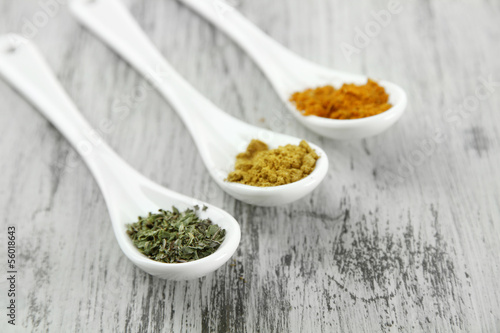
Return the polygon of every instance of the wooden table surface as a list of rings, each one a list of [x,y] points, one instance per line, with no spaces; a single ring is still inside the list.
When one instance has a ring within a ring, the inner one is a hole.
[[[183,5],[173,0],[124,1],[159,49],[188,81],[229,114],[256,125],[304,138],[322,146],[330,158],[330,170],[324,182],[308,197],[289,205],[272,208],[249,206],[226,195],[211,179],[186,128],[168,103],[133,69],[73,19],[65,4],[49,7],[27,0],[0,0],[0,33],[18,32],[35,41],[84,116],[95,126],[110,120],[114,127],[102,135],[121,156],[140,172],[168,188],[207,201],[230,212],[242,226],[242,241],[232,260],[213,274],[195,281],[178,282],[155,279],[134,266],[118,248],[101,192],[82,160],[58,131],[4,81],[0,80],[0,192],[2,261],[5,273],[7,226],[16,226],[18,263],[16,328],[6,323],[7,283],[2,277],[0,332],[479,332],[500,332],[500,111],[500,6],[498,1],[402,1],[400,10],[364,44],[355,36],[376,23],[373,13],[390,8],[387,1],[294,0],[280,1],[232,1],[232,5],[279,42],[306,58],[329,67],[400,83],[410,97],[406,115],[392,128],[378,136],[359,141],[339,142],[319,137],[291,119],[270,84],[250,58],[227,37]]]

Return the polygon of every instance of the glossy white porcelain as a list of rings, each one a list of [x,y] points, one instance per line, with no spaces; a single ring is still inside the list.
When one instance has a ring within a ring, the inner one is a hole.
[[[329,69],[304,59],[293,53],[272,39],[225,2],[221,0],[179,0],[190,7],[228,35],[246,51],[259,66],[270,81],[272,85],[293,116],[300,122],[311,130],[325,137],[342,140],[366,138],[383,132],[395,123],[402,115],[406,109],[407,99],[405,91],[395,84],[387,81],[377,81],[380,85],[384,87],[389,95],[389,102],[393,105],[391,109],[378,115],[361,119],[345,120],[330,119],[314,116],[303,116],[289,100],[292,93],[329,84],[339,89],[343,83],[365,84],[368,78],[365,76],[346,73]]]
[[[133,169],[107,146],[81,115],[74,104],[65,92],[36,48],[28,41],[17,35],[0,36],[0,75],[30,101],[68,140],[80,154],[93,174],[104,196],[110,215],[115,235],[121,249],[132,262],[143,270],[158,277],[173,280],[184,280],[198,278],[215,270],[225,263],[233,254],[238,246],[241,234],[239,225],[231,215],[220,209],[211,205],[166,189],[146,178]],[[209,208],[199,216],[208,218],[226,230],[226,236],[224,241],[216,252],[209,256],[192,262],[175,264],[167,264],[154,261],[141,254],[135,247],[126,233],[126,225],[136,221],[138,216],[144,216],[161,208],[168,210],[174,205],[182,211],[195,205],[205,205]]]
[[[309,143],[320,157],[313,172],[305,178],[294,183],[273,187],[257,187],[224,181],[228,173],[234,169],[235,156],[245,150],[251,139],[256,138],[265,142],[272,148],[288,144],[298,144],[300,139],[250,125],[231,116],[222,111],[198,92],[173,69],[147,37],[122,3],[118,0],[98,0],[92,1],[76,0],[71,3],[71,10],[80,22],[96,34],[147,78],[171,104],[177,112],[188,129],[211,176],[223,190],[237,199],[250,204],[265,206],[272,206],[290,203],[308,194],[321,183],[328,170],[328,158],[324,151],[316,145]]]

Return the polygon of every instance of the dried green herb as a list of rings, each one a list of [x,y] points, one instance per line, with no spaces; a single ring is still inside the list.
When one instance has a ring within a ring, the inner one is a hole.
[[[160,209],[158,214],[149,213],[148,217],[138,217],[138,222],[128,225],[127,233],[141,253],[156,261],[167,263],[183,263],[199,259],[207,256],[215,252],[223,241],[225,237],[225,230],[212,223],[210,219],[200,219],[197,214],[199,207],[195,205],[194,209],[187,209],[181,213],[176,207],[172,207],[172,211],[167,211]],[[207,210],[204,205],[203,210]]]

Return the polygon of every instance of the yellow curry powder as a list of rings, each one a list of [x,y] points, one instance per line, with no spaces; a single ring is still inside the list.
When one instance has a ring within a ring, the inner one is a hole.
[[[368,117],[381,113],[389,109],[392,105],[388,103],[389,96],[385,91],[385,89],[369,78],[365,85],[345,84],[338,90],[329,85],[294,93],[290,99],[301,113],[306,116],[313,115],[321,117],[336,119],[352,119]]]
[[[276,149],[269,149],[266,143],[259,140],[253,139],[248,146],[246,151],[237,155],[235,166],[235,171],[228,174],[227,181],[240,183],[248,185],[264,187],[283,185],[297,181],[307,176],[314,170],[316,161],[319,157],[313,149],[303,139],[298,146],[289,144],[285,146],[281,146]]]

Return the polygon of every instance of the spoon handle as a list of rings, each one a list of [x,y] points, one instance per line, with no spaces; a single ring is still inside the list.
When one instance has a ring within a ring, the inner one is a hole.
[[[72,12],[81,23],[103,40],[142,74],[147,79],[152,83],[155,87],[170,103],[181,118],[188,129],[208,170],[215,170],[217,166],[217,160],[225,157],[224,152],[233,148],[226,138],[234,138],[249,130],[248,125],[222,111],[190,85],[184,78],[180,76],[166,60],[152,43],[129,12],[119,0],[75,0],[70,4]]]
[[[181,76],[175,70],[166,60],[146,35],[122,3],[118,0],[96,0],[91,2],[84,0],[76,0],[71,3],[71,9],[73,13],[80,22],[109,45],[113,49],[133,66],[160,91],[175,109],[191,133],[194,140],[199,148],[204,146],[203,132],[208,124],[220,123],[235,119],[219,110],[216,106],[197,91]]]
[[[210,22],[223,31],[251,56],[271,82],[280,95],[285,94],[284,98],[288,99],[288,93],[295,86],[295,82],[289,81],[302,81],[302,74],[310,75],[310,71],[315,70],[317,66],[295,54],[274,40],[258,28],[251,22],[223,0],[178,0],[187,5]]]
[[[38,50],[28,40],[16,35],[0,36],[0,75],[30,101],[68,140],[83,158],[91,170],[101,188],[106,196],[112,188],[116,187],[116,183],[111,181],[117,178],[117,174],[130,176],[136,172],[132,169],[105,144],[100,137],[99,133],[92,128],[80,113],[70,98],[63,89]]]
[[[75,106],[58,82],[40,53],[30,42],[16,35],[1,36],[0,43],[0,74],[39,109],[43,115],[53,123],[75,147],[79,153],[83,154],[85,149],[83,142],[89,141],[94,132],[86,121],[77,110]]]

